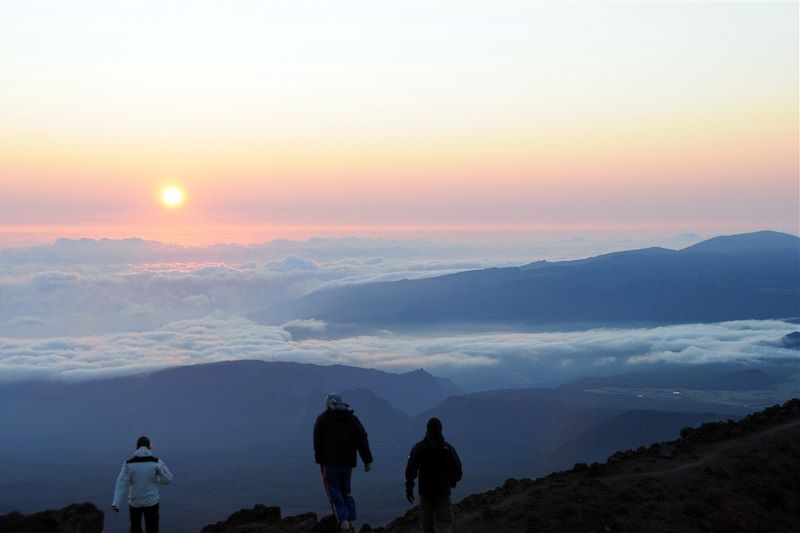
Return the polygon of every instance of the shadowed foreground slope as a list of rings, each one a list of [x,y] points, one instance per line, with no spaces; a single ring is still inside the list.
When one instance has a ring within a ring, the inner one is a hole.
[[[687,531],[730,532],[795,532],[800,519],[800,417],[800,399],[794,399],[781,406],[774,406],[735,422],[717,422],[683,430],[680,439],[613,454],[605,464],[576,464],[571,471],[558,472],[537,480],[508,480],[500,487],[488,492],[469,496],[455,505],[456,531],[467,533],[491,531],[516,532],[675,532]],[[329,517],[318,523],[314,515],[282,519],[278,508],[262,508],[233,514],[229,520],[204,529],[205,533],[331,531],[336,529]],[[401,533],[418,531],[416,508],[382,528],[361,527],[361,532]]]
[[[0,533],[101,533],[104,528],[104,513],[91,503],[83,503],[79,504],[72,504],[60,510],[49,510],[27,515],[15,512],[0,517]]]
[[[800,421],[800,400],[795,399],[780,407],[776,406],[751,415],[738,422],[709,423],[682,431],[681,439],[612,455],[605,464],[577,464],[571,471],[555,473],[538,480],[509,480],[501,487],[489,492],[467,497],[456,505],[459,532],[498,531],[650,532],[705,531],[719,532],[796,531],[800,518]],[[416,530],[416,517],[414,511],[378,531],[394,533]]]

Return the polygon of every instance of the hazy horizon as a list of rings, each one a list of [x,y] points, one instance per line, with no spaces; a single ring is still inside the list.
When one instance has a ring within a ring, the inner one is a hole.
[[[0,245],[42,243],[58,237],[139,237],[183,244],[246,243],[325,236],[447,237],[461,233],[578,232],[614,231],[719,234],[768,229],[796,232],[800,218],[797,3],[534,3],[390,4],[346,3],[193,2],[191,11],[179,9],[180,3],[11,1],[0,7],[0,68],[6,74],[0,92]],[[167,209],[158,197],[167,185],[182,187],[184,204]]]

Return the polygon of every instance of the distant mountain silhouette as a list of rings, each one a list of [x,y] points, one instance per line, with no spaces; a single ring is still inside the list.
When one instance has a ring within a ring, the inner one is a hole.
[[[445,435],[456,444],[469,475],[458,489],[457,497],[495,485],[510,476],[538,476],[564,465],[559,449],[572,460],[591,461],[618,447],[634,447],[677,434],[681,425],[743,415],[751,409],[734,402],[703,402],[703,395],[720,387],[745,392],[747,380],[760,392],[774,385],[783,386],[798,367],[743,371],[741,365],[672,368],[664,366],[617,376],[585,379],[553,388],[501,390],[460,395],[453,384],[422,371],[399,374],[345,367],[254,361],[237,361],[168,369],[138,376],[77,383],[37,382],[0,384],[0,434],[14,437],[0,440],[0,452],[5,466],[0,481],[0,513],[62,507],[71,501],[106,501],[115,475],[140,433],[153,438],[157,451],[176,474],[176,483],[164,490],[170,506],[162,518],[165,531],[194,529],[225,517],[229,511],[259,501],[280,505],[289,513],[325,510],[311,443],[311,429],[327,392],[341,392],[368,430],[377,465],[371,474],[356,473],[365,518],[376,524],[398,515],[406,508],[395,490],[411,445],[422,437],[427,419],[436,415],[444,421]],[[123,532],[124,520],[106,515],[106,533]],[[667,393],[637,396],[634,392],[638,383]],[[696,389],[694,396],[674,396],[671,391]]]
[[[325,393],[341,392],[365,424],[384,470],[390,454],[399,459],[407,452],[403,439],[415,414],[460,391],[453,383],[419,370],[400,375],[352,367],[254,361],[235,361],[167,369],[143,375],[75,383],[42,381],[0,384],[0,435],[15,435],[14,439],[0,439],[0,454],[6,467],[0,478],[0,513],[62,507],[73,500],[102,502],[109,498],[115,475],[140,433],[152,437],[158,453],[176,473],[176,484],[185,483],[180,490],[164,489],[172,510],[162,518],[164,531],[186,531],[182,524],[196,530],[229,506],[241,504],[242,499],[281,492],[285,502],[295,500],[305,508],[320,500],[321,493],[307,490],[319,485],[319,473],[314,467],[311,434],[315,417],[323,410]],[[116,515],[106,518],[106,533],[122,533],[124,524]],[[370,478],[385,482],[391,470],[376,471]],[[208,487],[226,487],[221,493]]]
[[[278,309],[267,309],[252,315],[255,320],[274,322],[300,318],[316,318],[335,324],[414,329],[439,325],[481,324],[532,325],[669,324],[747,319],[762,319],[800,316],[800,238],[786,234],[765,231],[710,239],[678,251],[656,248],[614,253],[577,261],[552,262],[540,261],[519,267],[478,270],[425,279],[365,284],[318,291]]]
[[[773,253],[785,250],[797,249],[798,237],[789,234],[771,231],[760,231],[751,233],[714,237],[685,248],[684,252],[736,254],[762,253]]]

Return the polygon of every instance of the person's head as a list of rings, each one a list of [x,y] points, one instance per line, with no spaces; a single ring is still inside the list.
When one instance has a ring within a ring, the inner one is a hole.
[[[136,448],[138,449],[142,447],[147,447],[149,450],[151,447],[151,443],[149,438],[145,436],[140,436],[137,440],[136,444]]]
[[[340,395],[333,393],[331,393],[326,396],[325,401],[325,405],[327,410],[340,411],[352,411],[349,405],[343,401]]]
[[[436,441],[440,441],[444,440],[442,432],[443,429],[441,421],[437,417],[433,417],[428,420],[426,427],[426,437],[430,440]]]

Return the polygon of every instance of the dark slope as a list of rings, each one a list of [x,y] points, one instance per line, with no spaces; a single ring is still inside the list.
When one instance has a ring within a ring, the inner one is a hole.
[[[637,410],[623,413],[602,422],[555,449],[548,457],[548,463],[557,468],[567,468],[578,462],[588,462],[601,461],[617,450],[630,446],[630,443],[646,443],[670,439],[679,433],[682,428],[721,419],[719,415],[712,413],[692,413]]]
[[[800,400],[796,399],[751,415],[738,422],[704,424],[698,428],[684,430],[680,439],[632,451],[615,453],[605,464],[576,464],[572,471],[556,473],[537,480],[509,480],[500,488],[466,498],[455,505],[459,533],[494,531],[513,532],[758,532],[795,532],[800,521],[800,447]],[[377,531],[385,533],[410,533],[418,528],[415,508],[404,517]]]
[[[569,471],[555,473],[539,479],[510,479],[495,490],[469,496],[454,505],[456,520],[454,530],[460,533],[483,533],[487,531],[531,533],[699,532],[738,533],[752,532],[787,533],[796,531],[800,518],[800,449],[796,444],[800,438],[800,400],[796,399],[748,416],[740,421],[717,422],[682,430],[680,439],[613,454],[605,464],[577,464]],[[329,515],[319,522],[313,512],[283,519],[279,508],[256,507],[232,514],[228,519],[206,527],[202,533],[265,533],[334,532],[338,529]],[[382,528],[361,527],[360,533],[410,533],[419,531],[417,507]]]
[[[81,504],[72,504],[60,510],[49,510],[26,515],[18,513],[11,513],[0,517],[0,533],[101,533],[104,528],[104,513],[91,503],[83,503]]]
[[[317,318],[333,323],[402,328],[465,323],[514,325],[643,323],[658,324],[722,321],[726,320],[780,318],[800,315],[800,238],[771,231],[710,239],[679,251],[655,248],[609,254],[583,260],[551,263],[542,261],[516,268],[494,268],[425,279],[369,284],[319,291],[280,308],[256,313],[253,318],[264,321],[280,321],[292,318]]]

